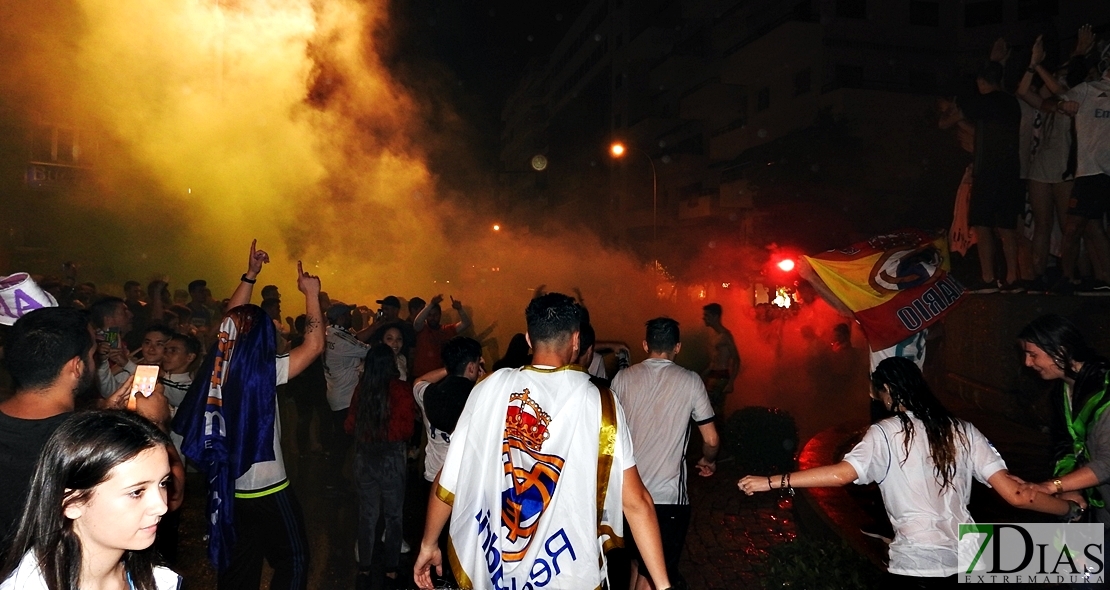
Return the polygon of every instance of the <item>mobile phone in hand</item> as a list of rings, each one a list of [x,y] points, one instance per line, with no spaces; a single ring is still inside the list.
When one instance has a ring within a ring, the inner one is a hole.
[[[108,342],[111,349],[119,349],[121,340],[120,335],[120,331],[118,327],[114,327],[104,331],[105,339]]]
[[[141,394],[145,397],[151,396],[158,381],[159,369],[158,365],[139,365],[136,370],[133,381],[128,402],[128,409],[134,410],[136,406],[136,395]]]

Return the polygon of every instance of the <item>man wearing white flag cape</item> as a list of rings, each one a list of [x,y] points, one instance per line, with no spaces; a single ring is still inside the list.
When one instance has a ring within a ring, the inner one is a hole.
[[[450,518],[449,560],[456,579],[463,588],[516,590],[601,588],[605,580],[605,550],[623,545],[622,511],[633,530],[652,579],[660,590],[669,588],[652,498],[642,483],[633,458],[631,439],[620,404],[608,390],[598,391],[583,368],[570,364],[578,353],[581,310],[570,297],[555,292],[533,299],[526,311],[529,343],[534,350],[533,365],[495,372],[475,387],[457,424],[445,462],[434,485],[421,546],[413,574],[420,588],[433,588],[432,567],[441,575],[443,559],[436,540]]]

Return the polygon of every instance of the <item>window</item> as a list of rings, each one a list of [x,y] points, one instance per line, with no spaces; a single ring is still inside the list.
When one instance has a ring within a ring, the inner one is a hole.
[[[932,27],[939,27],[939,3],[933,1],[911,0],[909,6],[909,22],[911,25]]]
[[[835,70],[836,86],[844,88],[859,88],[863,86],[863,68],[859,66],[845,65],[841,64],[836,66]]]
[[[969,28],[994,24],[999,24],[1004,22],[1004,0],[988,0],[979,2],[966,4],[964,15],[964,27]]]
[[[764,87],[757,92],[757,100],[756,111],[759,112],[768,109],[770,105],[770,91],[769,87]]]
[[[91,165],[95,151],[95,144],[88,132],[82,132],[75,129],[48,125],[37,125],[31,130],[29,159],[33,162],[62,164],[69,165]]]
[[[866,0],[836,0],[836,16],[842,18],[866,19]]]
[[[794,96],[796,97],[810,92],[811,88],[812,73],[810,68],[807,68],[795,74],[794,81]]]

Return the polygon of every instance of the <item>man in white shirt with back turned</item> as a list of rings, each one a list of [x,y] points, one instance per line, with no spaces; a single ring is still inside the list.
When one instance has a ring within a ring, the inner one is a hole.
[[[682,579],[677,569],[690,521],[691,511],[687,494],[685,456],[690,437],[690,420],[697,425],[703,441],[702,457],[697,464],[699,474],[706,477],[715,473],[719,439],[714,423],[715,415],[703,382],[698,374],[672,362],[681,349],[679,323],[672,319],[660,316],[647,322],[643,347],[648,356],[644,361],[619,372],[612,382],[612,389],[624,409],[632,439],[635,459],[644,483],[652,496],[659,525],[668,576],[673,582]],[[645,571],[634,541],[631,537],[626,544],[632,554],[632,588],[651,589],[651,580],[641,573]]]

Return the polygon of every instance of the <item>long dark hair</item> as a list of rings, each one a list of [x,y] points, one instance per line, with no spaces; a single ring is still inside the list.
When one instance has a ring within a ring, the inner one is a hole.
[[[63,515],[66,506],[86,500],[97,486],[107,480],[115,467],[132,459],[146,450],[171,444],[167,436],[149,421],[133,412],[109,410],[76,413],[63,422],[45,444],[36,466],[17,533],[0,574],[0,581],[14,573],[25,554],[32,551],[49,590],[63,590],[78,588],[82,561],[82,547],[71,520]],[[125,550],[121,561],[136,590],[155,590],[153,567],[159,560],[153,546],[139,551]]]
[[[369,349],[365,358],[364,370],[357,387],[358,395],[358,402],[356,422],[356,432],[358,440],[374,442],[385,440],[391,411],[389,390],[391,381],[400,377],[392,348],[384,344],[376,344]]]
[[[1022,329],[1018,335],[1019,340],[1035,345],[1051,357],[1068,378],[1074,379],[1078,374],[1072,367],[1073,363],[1086,363],[1098,359],[1096,352],[1090,347],[1076,326],[1066,318],[1055,314],[1046,314],[1035,319]]]
[[[961,422],[947,410],[933,394],[916,364],[912,361],[902,357],[891,357],[881,361],[871,376],[871,387],[877,393],[888,387],[892,402],[892,408],[902,423],[905,433],[904,448],[907,455],[914,435],[914,426],[906,412],[897,410],[901,406],[924,423],[930,453],[934,466],[934,472],[942,490],[952,484],[956,471],[957,439],[967,448],[968,443]]]

